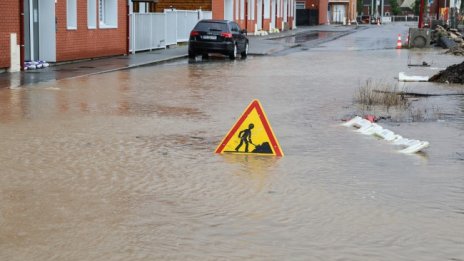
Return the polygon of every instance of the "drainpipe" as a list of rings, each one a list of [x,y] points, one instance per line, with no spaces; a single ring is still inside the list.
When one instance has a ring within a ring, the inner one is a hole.
[[[24,50],[24,0],[19,0],[19,5],[20,3],[19,10],[19,23],[20,27],[19,34],[20,56],[20,67],[22,71],[24,68],[24,55],[25,57]]]
[[[130,27],[129,29],[130,23],[129,24],[130,14],[130,4],[131,3],[127,2],[126,9],[126,42],[126,55],[129,55],[129,50],[130,32]]]
[[[29,13],[29,31],[30,37],[29,41],[30,49],[30,56],[31,60],[34,60],[36,50],[33,48],[35,48],[34,39],[34,15],[33,0],[29,0],[29,9],[28,7]]]

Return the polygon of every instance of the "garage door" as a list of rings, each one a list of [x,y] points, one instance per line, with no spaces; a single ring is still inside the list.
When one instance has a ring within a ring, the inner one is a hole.
[[[332,20],[335,23],[343,23],[345,19],[346,15],[346,6],[344,5],[333,5]]]

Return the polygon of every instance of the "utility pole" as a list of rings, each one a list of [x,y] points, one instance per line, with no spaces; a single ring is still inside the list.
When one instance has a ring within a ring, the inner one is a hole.
[[[419,17],[418,28],[423,28],[424,23],[423,22],[424,6],[424,1],[426,0],[420,0],[420,4]]]
[[[375,8],[374,7],[374,0],[371,0],[371,13],[370,14],[372,19],[372,16],[374,16],[374,12]],[[371,22],[370,20],[369,23]]]
[[[384,4],[385,0],[381,0],[381,13],[380,18],[381,16],[381,22],[380,20],[381,24],[383,22],[384,10]]]

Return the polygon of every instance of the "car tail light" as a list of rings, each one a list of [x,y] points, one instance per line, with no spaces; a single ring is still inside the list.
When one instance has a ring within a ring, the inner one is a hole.
[[[194,37],[199,35],[199,32],[195,31],[192,31],[190,34],[191,37]]]
[[[232,38],[232,33],[223,33],[225,32],[221,33],[221,36],[225,38]]]

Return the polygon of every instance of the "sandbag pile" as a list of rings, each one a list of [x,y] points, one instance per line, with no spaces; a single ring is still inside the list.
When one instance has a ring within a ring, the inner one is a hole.
[[[24,70],[32,70],[45,68],[49,67],[49,63],[45,62],[47,61],[28,61],[24,62]]]
[[[366,135],[372,135],[389,142],[402,148],[399,152],[407,154],[415,153],[421,151],[426,148],[430,145],[428,141],[423,141],[412,139],[403,138],[403,137],[391,131],[392,130],[385,129],[379,125],[361,117],[357,116],[341,125],[348,127],[355,127],[359,133]]]

